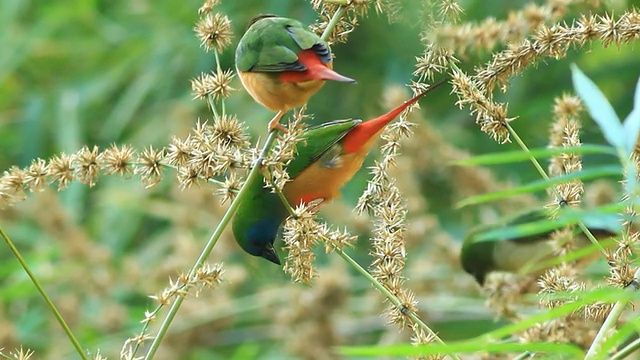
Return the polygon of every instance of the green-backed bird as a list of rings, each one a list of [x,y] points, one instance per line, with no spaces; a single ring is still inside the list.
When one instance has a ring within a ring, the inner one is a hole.
[[[483,285],[488,274],[495,271],[518,273],[528,273],[533,270],[539,271],[551,265],[551,263],[545,263],[553,258],[554,247],[549,237],[552,233],[566,225],[562,222],[549,220],[546,211],[539,209],[519,214],[495,224],[477,226],[469,231],[463,243],[460,255],[460,259],[463,269],[475,278],[479,284]],[[613,236],[620,231],[620,223],[615,215],[596,215],[587,217],[583,221],[592,234],[600,241],[605,238]],[[503,237],[488,239],[482,239],[481,237],[502,228],[521,226],[527,226],[531,225],[531,230],[526,232],[528,234],[515,237]],[[575,232],[577,248],[585,248],[591,244],[587,237],[576,227]],[[535,222],[541,222],[542,226],[535,226]],[[599,255],[599,251],[595,250],[593,255]],[[588,257],[592,260],[594,256]]]
[[[272,15],[260,15],[252,20],[247,30],[239,42],[235,55],[236,67],[243,86],[256,101],[270,110],[277,111],[276,115],[269,123],[269,131],[275,128],[283,129],[279,123],[280,118],[290,109],[305,104],[311,96],[321,88],[326,80],[354,83],[353,79],[343,76],[332,70],[332,54],[328,45],[318,36],[296,20]]]
[[[297,155],[286,168],[292,180],[283,186],[283,193],[290,205],[306,204],[323,205],[338,196],[342,186],[351,179],[360,168],[366,155],[386,125],[408,107],[431,90],[444,82],[440,82],[382,116],[366,121],[355,119],[332,121],[310,129],[301,136],[302,140],[296,145]],[[281,264],[273,245],[280,225],[289,214],[278,196],[263,186],[262,177],[251,185],[246,200],[241,203],[233,220],[232,227],[236,239],[241,248],[252,255],[262,257],[276,264]]]

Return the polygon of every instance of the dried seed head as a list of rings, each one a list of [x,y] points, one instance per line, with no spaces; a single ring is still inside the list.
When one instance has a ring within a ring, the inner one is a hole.
[[[191,81],[192,89],[195,99],[205,99],[209,96],[213,96],[213,99],[224,98],[228,98],[235,89],[230,85],[235,75],[232,70],[227,70],[223,71],[220,69],[207,74],[203,73],[199,76]]]
[[[207,14],[211,12],[213,8],[219,4],[221,0],[205,0],[205,1],[202,6],[198,9],[198,14],[202,15],[203,14]]]
[[[122,145],[119,149],[118,145],[113,144],[110,148],[106,150],[98,156],[98,160],[100,167],[104,170],[106,174],[116,174],[120,176],[129,176],[133,171],[132,166],[134,150],[130,147],[126,145]]]
[[[164,158],[164,149],[155,149],[150,146],[142,152],[138,157],[136,161],[137,165],[134,171],[135,174],[139,174],[141,176],[141,180],[146,189],[154,186],[162,180],[162,171],[163,167],[161,162]]]
[[[95,146],[90,150],[85,146],[73,156],[74,177],[79,181],[92,187],[95,185],[95,182],[99,174],[99,166],[98,161],[99,151],[97,146]]]
[[[243,185],[243,181],[234,173],[232,173],[224,179],[225,180],[215,192],[215,196],[216,195],[222,196],[221,205],[228,201],[230,202],[233,201]]]
[[[196,166],[192,165],[183,166],[179,167],[177,175],[177,179],[179,182],[179,186],[181,190],[184,190],[190,188],[195,185],[199,186],[201,182],[200,173],[200,168]]]
[[[235,115],[215,115],[211,129],[213,138],[218,141],[224,146],[234,147],[236,148],[247,147],[249,144],[248,137],[242,124]]]
[[[294,210],[296,215],[288,218],[285,222],[283,233],[283,241],[288,252],[285,264],[283,268],[285,272],[290,274],[295,282],[302,282],[310,285],[313,278],[317,276],[316,270],[312,267],[316,257],[312,249],[319,241],[326,229],[314,220],[315,214],[311,213],[307,207],[301,205]]]
[[[39,158],[34,160],[24,173],[24,180],[23,187],[30,190],[32,192],[36,192],[43,191],[46,184],[46,176],[49,171],[48,166],[45,160]]]
[[[231,28],[231,22],[227,16],[217,13],[213,15],[208,12],[205,17],[196,23],[194,30],[201,42],[201,45],[208,51],[213,49],[218,52],[222,52],[226,47],[230,45],[233,35]]]
[[[166,160],[168,164],[180,167],[186,165],[189,161],[193,148],[191,138],[189,135],[184,141],[180,139],[173,135],[171,143],[168,148],[167,153]]]
[[[58,181],[58,191],[65,189],[68,185],[68,183],[74,179],[73,174],[74,174],[73,167],[73,157],[63,153],[52,157],[49,162],[49,175],[52,182]]]

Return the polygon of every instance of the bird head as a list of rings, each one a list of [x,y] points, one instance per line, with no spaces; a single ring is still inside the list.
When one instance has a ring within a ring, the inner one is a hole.
[[[280,265],[281,262],[273,245],[275,241],[278,229],[283,219],[268,216],[257,219],[253,219],[248,217],[236,216],[232,224],[234,234],[238,243],[244,251],[255,256],[261,257],[274,263]]]
[[[495,269],[495,265],[493,259],[493,250],[495,243],[491,241],[474,242],[471,238],[466,238],[461,250],[460,259],[463,269],[469,274],[473,276],[479,285],[484,285],[487,274]]]

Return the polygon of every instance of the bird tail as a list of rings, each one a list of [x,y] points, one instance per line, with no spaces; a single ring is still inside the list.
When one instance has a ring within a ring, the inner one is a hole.
[[[367,140],[369,140],[377,136],[387,124],[399,115],[407,108],[411,105],[417,102],[420,98],[424,96],[432,90],[443,84],[447,80],[445,79],[432,85],[426,90],[403,103],[385,114],[370,120],[360,123],[349,132],[343,141],[344,151],[348,153],[359,151],[366,143],[373,144]]]

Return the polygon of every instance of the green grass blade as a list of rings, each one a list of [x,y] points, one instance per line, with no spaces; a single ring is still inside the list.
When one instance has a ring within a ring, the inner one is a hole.
[[[611,105],[599,88],[573,63],[571,66],[573,85],[576,92],[584,102],[587,108],[589,113],[599,127],[608,143],[617,148],[623,148],[625,145],[625,131],[621,123],[619,118]]]
[[[565,153],[582,154],[580,155],[591,154],[607,154],[617,156],[616,150],[609,146],[599,145],[584,145],[579,146],[562,148],[546,148],[534,149],[530,152],[520,151],[515,151],[494,153],[476,156],[466,159],[453,162],[453,164],[462,166],[491,165],[504,164],[529,161],[531,156],[538,159],[548,158],[554,156]]]
[[[633,109],[624,121],[623,125],[625,136],[625,147],[627,157],[632,153],[636,145],[638,138],[640,134],[640,77],[635,88]]]
[[[532,193],[544,190],[552,186],[573,180],[588,180],[607,177],[619,176],[622,172],[620,166],[614,165],[610,165],[597,168],[579,171],[556,177],[546,180],[541,180],[520,186],[501,191],[478,195],[467,198],[457,203],[455,208],[460,208],[473,205],[495,201],[508,197],[521,194]]]

